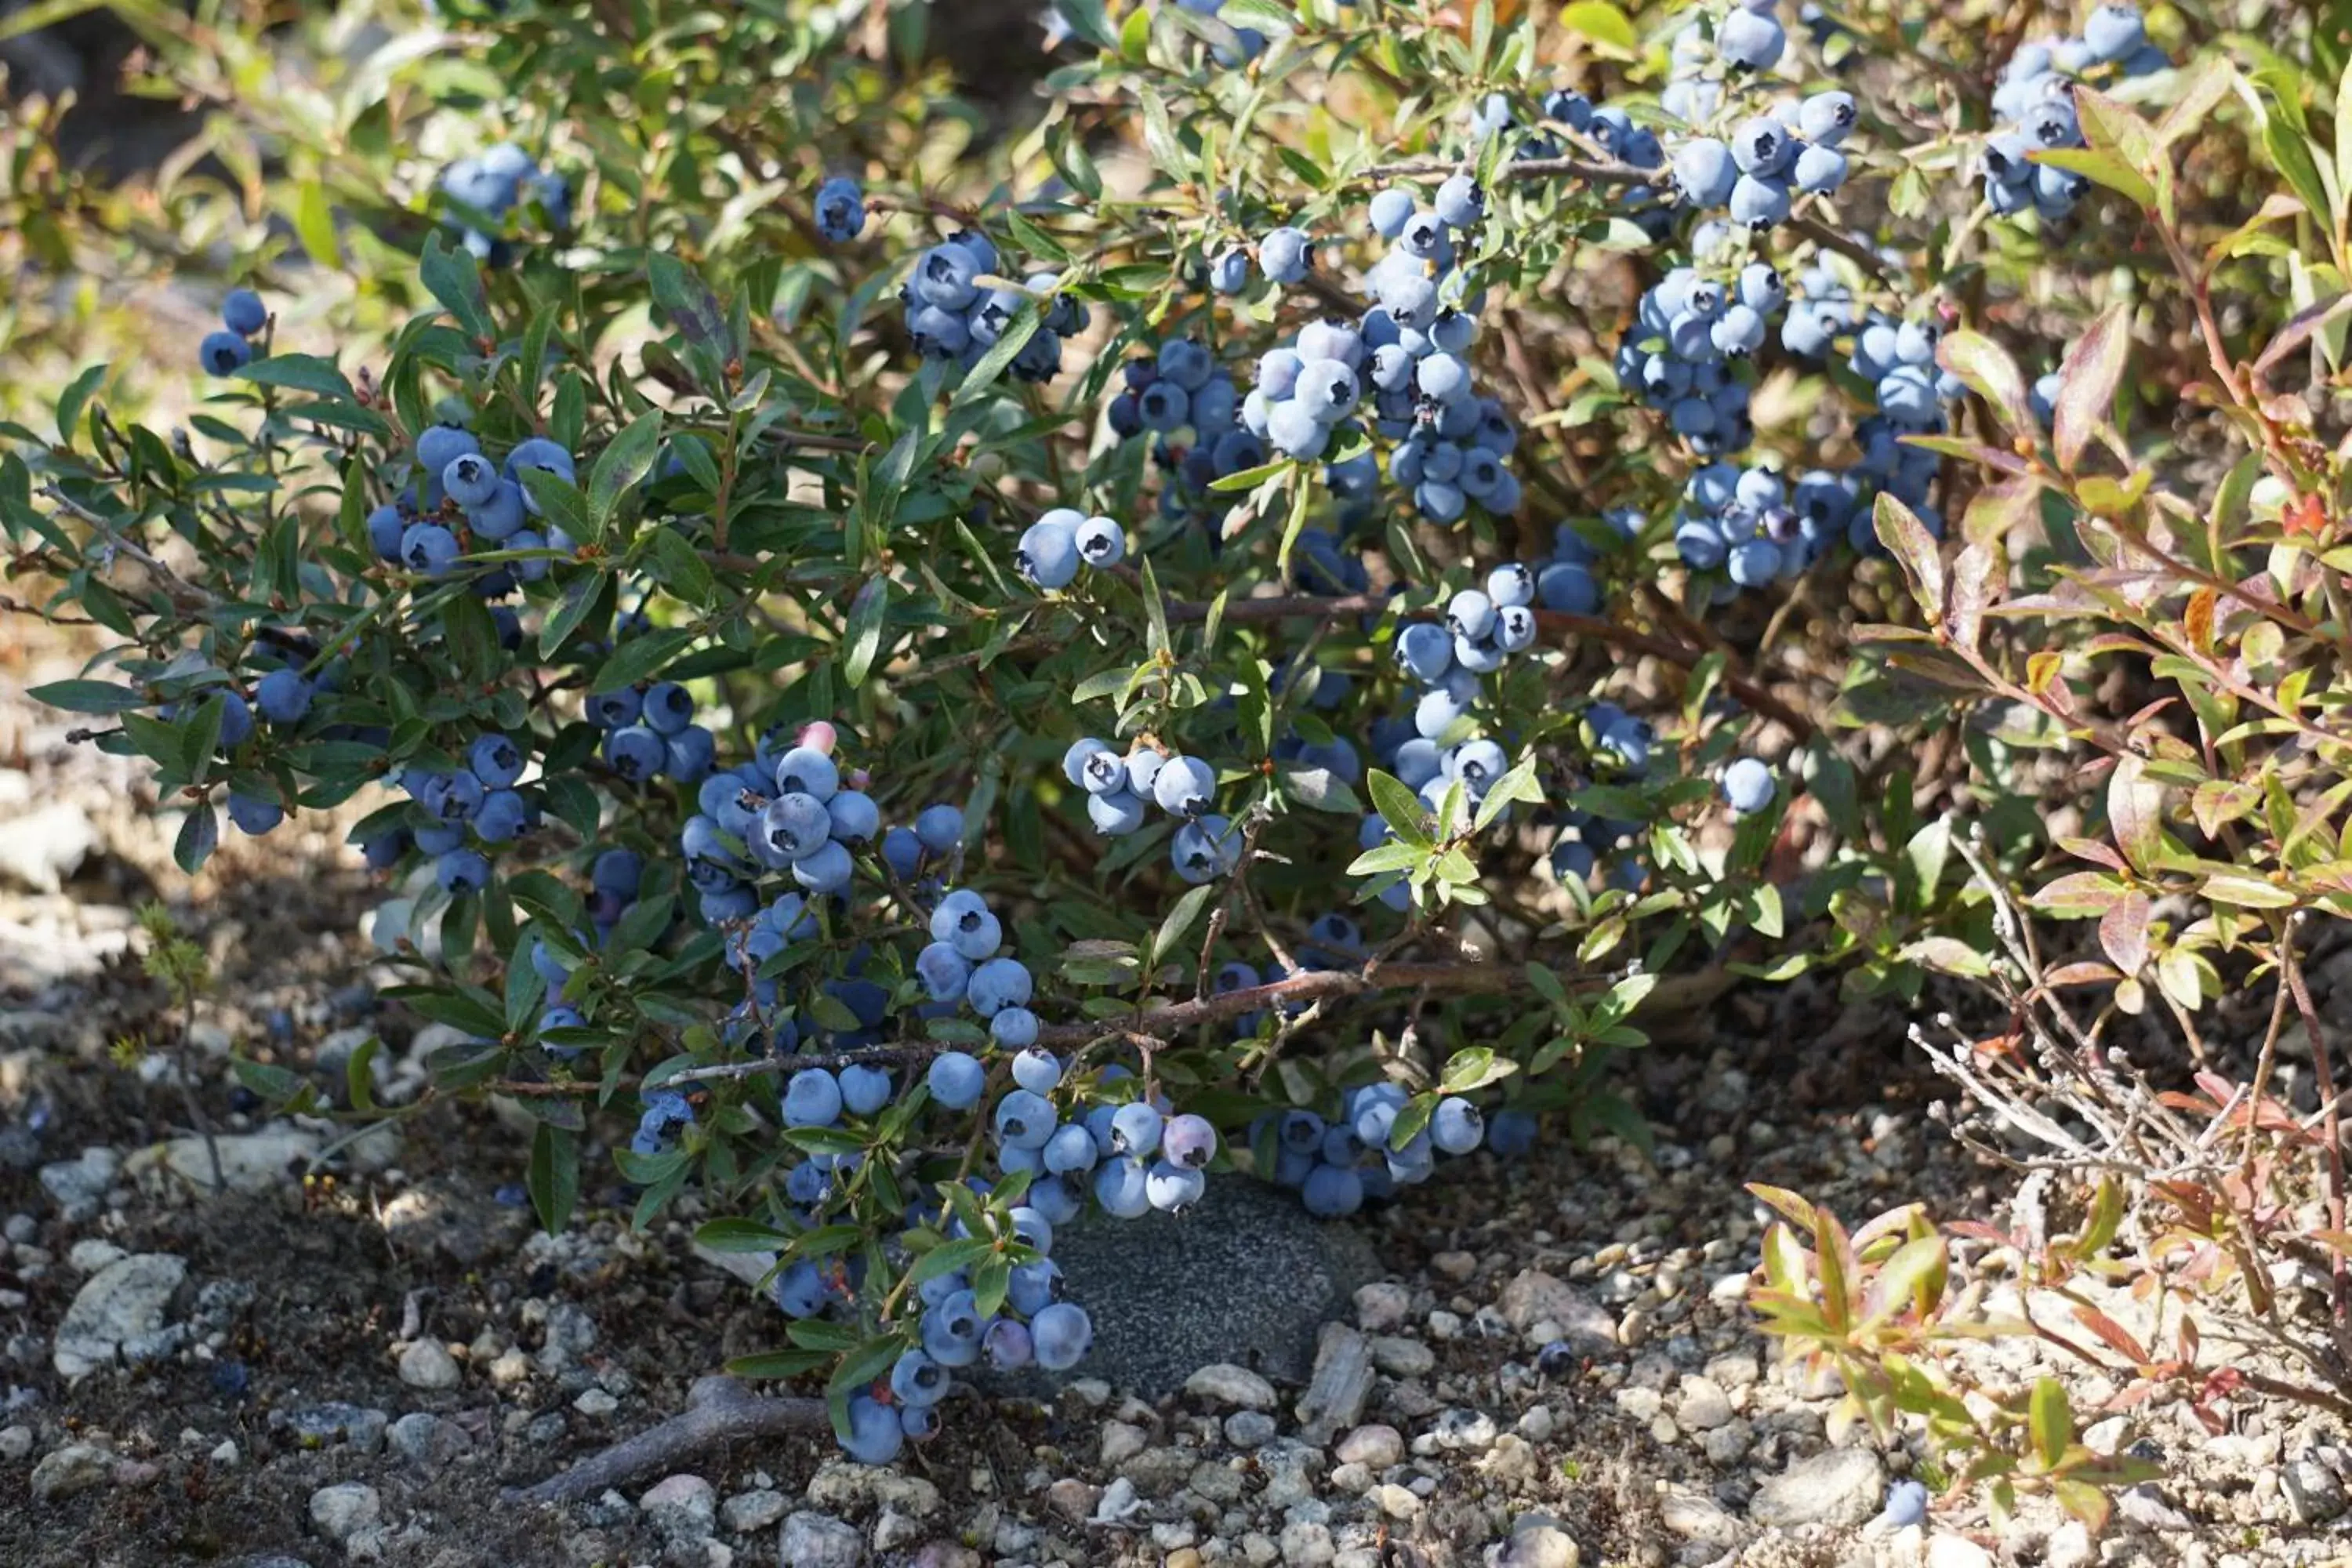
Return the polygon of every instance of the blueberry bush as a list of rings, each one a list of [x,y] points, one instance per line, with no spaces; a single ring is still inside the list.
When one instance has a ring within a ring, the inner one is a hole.
[[[384,883],[373,927],[413,1012],[471,1037],[436,1059],[436,1095],[504,1095],[533,1118],[529,1191],[551,1227],[609,1161],[646,1222],[693,1191],[707,1246],[764,1257],[782,1347],[737,1369],[821,1394],[844,1448],[875,1462],[927,1436],[958,1369],[1074,1365],[1091,1332],[1051,1258],[1057,1226],[1191,1208],[1212,1183],[1255,1174],[1326,1216],[1398,1200],[1450,1158],[1643,1129],[1607,1070],[1658,1012],[1812,972],[1909,1006],[1985,984],[2026,1013],[2069,986],[2103,998],[2014,1100],[2093,1107],[2113,1088],[2098,1030],[2159,1006],[2186,1031],[2226,986],[2275,983],[2279,1010],[2245,1092],[2198,1080],[2277,1188],[2232,1199],[2243,1222],[2307,1200],[2346,1232],[2329,1053],[2312,1016],[2326,1152],[2259,1120],[2306,928],[2351,900],[2343,398],[2352,109],[2343,6],[1994,6],[1056,0],[1035,56],[958,78],[931,6],[591,0],[217,15],[121,0],[142,90],[203,106],[194,142],[136,190],[101,189],[26,134],[6,165],[20,266],[96,271],[108,288],[23,296],[0,325],[27,365],[70,365],[124,336],[114,301],[139,286],[201,295],[218,326],[0,393],[10,613],[94,623],[110,645],[42,700],[86,716],[89,742],[150,761],[186,868],[299,813],[363,809],[351,841]],[[1783,1331],[1855,1373],[1866,1352],[1933,1356],[1942,1303],[1922,1288],[1848,1311],[1854,1242],[1790,1194],[1813,1250],[1775,1241],[1759,1303]],[[2040,1393],[1968,1439],[2082,1505],[2123,1477],[2074,1456]],[[2102,1145],[2118,1216],[2076,1264],[2151,1232],[2188,1173]],[[1911,1289],[1939,1243],[1916,1215],[1880,1226]],[[2019,928],[2085,919],[2095,944],[2046,966]],[[296,1074],[252,1060],[249,1088],[320,1110]],[[403,1115],[371,1100],[362,1057],[342,1116]]]

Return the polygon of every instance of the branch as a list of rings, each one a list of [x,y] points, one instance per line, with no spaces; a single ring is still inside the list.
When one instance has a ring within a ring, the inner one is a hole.
[[[757,1396],[731,1376],[714,1375],[698,1378],[688,1392],[687,1410],[605,1449],[551,1478],[527,1488],[504,1489],[502,1499],[531,1506],[583,1500],[639,1475],[674,1468],[689,1457],[721,1443],[830,1429],[830,1417],[824,1401],[805,1396]]]
[[[45,486],[39,493],[96,529],[110,548],[146,569],[178,607],[200,611],[211,609],[217,602],[213,595],[184,579],[143,547],[121,534],[113,521],[77,501],[57,486]]]
[[[1667,168],[1645,169],[1620,162],[1560,157],[1541,159],[1519,159],[1497,167],[1496,180],[1519,180],[1565,176],[1580,178],[1595,184],[1624,185],[1665,184],[1672,179]],[[1360,172],[1349,183],[1397,178],[1446,178],[1469,167],[1462,162],[1423,161],[1374,165]]]

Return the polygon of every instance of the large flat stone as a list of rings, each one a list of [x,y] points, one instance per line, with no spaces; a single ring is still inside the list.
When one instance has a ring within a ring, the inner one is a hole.
[[[1094,1326],[1093,1346],[1080,1371],[1107,1376],[1152,1400],[1175,1393],[1196,1370],[1216,1363],[1237,1363],[1279,1383],[1305,1384],[1314,1365],[1318,1330],[1326,1320],[1347,1313],[1354,1290],[1378,1271],[1371,1247],[1360,1233],[1343,1223],[1322,1222],[1307,1214],[1294,1194],[1236,1173],[1212,1179],[1201,1205],[1182,1216],[1156,1213],[1127,1222],[1094,1211],[1056,1232],[1053,1256],[1064,1273],[1069,1299],[1086,1308]]]

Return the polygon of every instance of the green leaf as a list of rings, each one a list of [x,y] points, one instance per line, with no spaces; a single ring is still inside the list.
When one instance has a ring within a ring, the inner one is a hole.
[[[103,382],[110,368],[107,363],[100,363],[86,367],[72,378],[59,396],[56,410],[58,440],[60,445],[70,447],[83,410]]]
[[[1155,936],[1151,952],[1160,959],[1174,954],[1213,899],[1222,894],[1222,883],[1211,882],[1190,889],[1163,920]]]
[[[218,846],[220,830],[217,813],[210,802],[204,802],[188,813],[175,839],[173,853],[174,861],[184,872],[193,876],[200,869]]]
[[[473,256],[462,249],[451,249],[442,231],[436,228],[428,234],[420,264],[420,277],[429,293],[456,319],[467,338],[478,340],[494,336],[483,293],[478,267]]]
[[[1003,374],[1043,324],[1043,305],[1033,297],[1024,299],[1012,322],[1005,326],[999,339],[975,364],[951,399],[951,407],[961,408],[974,401]]]
[[[847,1355],[828,1381],[827,1394],[852,1393],[877,1380],[896,1362],[908,1347],[908,1342],[902,1334],[887,1334],[867,1341]]]
[[[1639,37],[1625,13],[1605,0],[1576,0],[1563,8],[1559,16],[1559,25],[1602,47],[1602,53],[1614,53],[1627,59],[1639,56]]]
[[[2029,1422],[2036,1453],[2045,1468],[2055,1468],[2063,1458],[2074,1437],[2073,1414],[2063,1387],[2054,1377],[2043,1376],[2037,1380],[2030,1396]]]
[[[150,706],[148,700],[138,692],[110,682],[88,679],[68,679],[30,689],[26,694],[46,705],[74,712],[110,715]]]
[[[341,402],[356,402],[356,391],[331,360],[311,354],[286,353],[253,360],[236,373],[238,378],[255,384],[288,388]]]
[[[789,1234],[741,1216],[728,1216],[709,1220],[697,1229],[692,1239],[698,1246],[712,1251],[730,1254],[780,1252],[793,1240]]]
[[[1271,0],[1225,0],[1216,12],[1216,19],[1236,29],[1249,28],[1272,38],[1289,36],[1297,29],[1297,18],[1294,11]]]
[[[535,1130],[526,1186],[542,1226],[549,1235],[560,1233],[569,1222],[577,1202],[579,1179],[577,1134],[542,1121]]]
[[[586,499],[573,484],[554,472],[535,467],[519,468],[517,478],[532,500],[538,503],[546,521],[560,527],[577,542],[593,541],[596,531],[591,521]]]
[[[847,653],[843,668],[843,681],[853,689],[864,683],[881,647],[888,600],[888,577],[878,573],[860,589],[852,605],[845,632]]]
[[[1391,830],[1401,841],[1416,848],[1427,849],[1433,842],[1423,826],[1425,813],[1418,795],[1400,780],[1376,768],[1368,773],[1367,785],[1374,805]]]
[[[659,452],[662,419],[659,410],[652,410],[634,421],[613,440],[599,456],[592,471],[586,495],[591,537],[601,537],[617,509],[622,496],[649,471]]]
[[[2007,351],[1991,339],[1977,331],[1964,330],[1946,334],[1937,345],[1937,361],[1988,402],[2012,433],[2033,433],[2038,427],[2029,400],[2026,382]]]
[[[1517,1063],[1499,1056],[1490,1047],[1481,1046],[1469,1047],[1455,1053],[1449,1058],[1441,1079],[1441,1088],[1444,1093],[1454,1095],[1465,1094],[1517,1072]]]

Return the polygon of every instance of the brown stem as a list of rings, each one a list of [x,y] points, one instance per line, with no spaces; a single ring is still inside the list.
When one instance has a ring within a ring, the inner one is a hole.
[[[502,1495],[509,1501],[530,1506],[581,1501],[640,1475],[674,1468],[689,1457],[719,1444],[830,1429],[830,1418],[824,1401],[806,1396],[757,1396],[734,1378],[714,1374],[698,1379],[689,1391],[687,1410],[609,1447],[551,1478],[527,1488],[507,1489]]]

